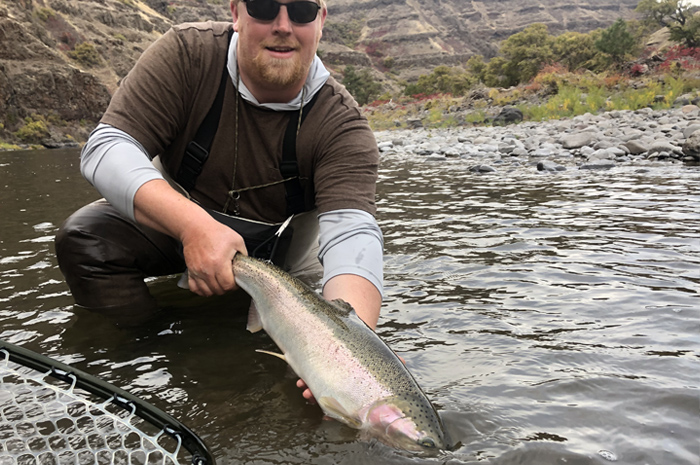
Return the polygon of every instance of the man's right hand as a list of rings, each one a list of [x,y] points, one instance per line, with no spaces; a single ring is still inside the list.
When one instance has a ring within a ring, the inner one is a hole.
[[[188,282],[191,291],[203,296],[219,295],[237,288],[233,274],[232,263],[235,253],[247,254],[243,238],[233,230],[217,221],[202,208],[176,191],[164,180],[153,180],[141,185],[134,198],[134,213],[136,221],[180,240],[183,245],[184,256],[189,275]]]
[[[239,252],[247,255],[243,238],[230,228],[220,223],[207,214],[209,220],[186,230],[182,238],[185,260],[188,271],[188,284],[191,291],[202,296],[220,295],[237,288],[233,274],[232,263],[234,255]]]

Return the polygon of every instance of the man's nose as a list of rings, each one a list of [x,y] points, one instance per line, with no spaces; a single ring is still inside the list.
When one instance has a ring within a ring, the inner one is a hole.
[[[275,30],[282,32],[291,32],[292,28],[292,23],[290,19],[288,13],[286,4],[281,4],[280,10],[278,14],[273,23]]]

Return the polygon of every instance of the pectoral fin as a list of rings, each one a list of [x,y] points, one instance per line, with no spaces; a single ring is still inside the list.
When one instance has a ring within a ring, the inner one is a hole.
[[[282,354],[272,352],[263,350],[256,350],[256,352],[271,355],[279,358],[287,362],[287,361],[284,355]]]
[[[340,421],[345,423],[354,428],[359,429],[361,425],[360,421],[345,410],[341,404],[335,399],[331,397],[321,397],[318,401],[318,403],[327,415]]]
[[[254,301],[251,301],[249,309],[247,324],[247,330],[253,333],[257,332],[263,329],[261,320]]]

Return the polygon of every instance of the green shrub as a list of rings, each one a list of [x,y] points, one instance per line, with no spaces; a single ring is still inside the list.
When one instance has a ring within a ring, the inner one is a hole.
[[[46,22],[55,17],[56,14],[52,9],[48,8],[40,8],[35,11],[35,16],[43,22]]]
[[[78,43],[73,51],[68,52],[68,55],[82,65],[89,67],[95,66],[101,64],[101,58],[99,54],[92,43],[87,42]]]
[[[354,49],[357,45],[365,23],[364,17],[346,22],[326,22],[324,26],[324,37],[338,40],[349,48]]]
[[[373,78],[369,70],[364,69],[358,73],[352,64],[345,67],[342,83],[355,99],[359,105],[364,105],[370,102],[379,95],[382,89],[381,85]]]
[[[25,124],[14,133],[15,137],[26,143],[39,143],[43,139],[49,136],[49,131],[46,122],[41,119],[34,119],[28,116],[25,120]]]
[[[21,147],[15,144],[8,143],[6,142],[0,141],[0,151],[14,150],[18,150],[22,148]]]
[[[627,29],[627,24],[623,19],[619,19],[612,25],[603,31],[598,39],[595,43],[595,47],[602,52],[608,54],[615,63],[621,63],[626,55],[631,54],[634,50],[636,43],[635,39]]]
[[[415,83],[405,85],[403,93],[407,96],[413,96],[421,94],[427,95],[438,94],[449,94],[457,96],[465,95],[468,90],[478,81],[469,73],[456,68],[452,68],[445,65],[440,65],[433,70],[431,74],[419,76],[418,81]]]

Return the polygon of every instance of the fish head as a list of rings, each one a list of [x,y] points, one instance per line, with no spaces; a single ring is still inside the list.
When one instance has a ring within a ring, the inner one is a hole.
[[[381,400],[375,403],[368,409],[365,421],[365,429],[382,442],[399,449],[418,452],[435,453],[448,448],[448,441],[441,420],[434,408],[424,396],[410,395],[406,396],[396,396]]]

